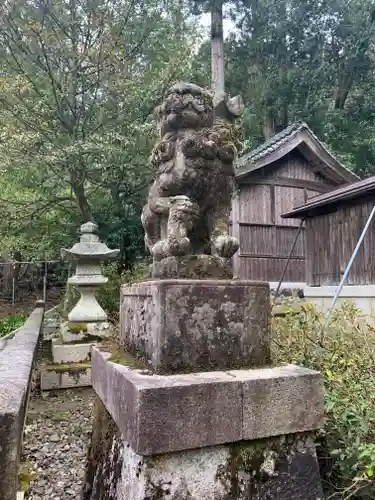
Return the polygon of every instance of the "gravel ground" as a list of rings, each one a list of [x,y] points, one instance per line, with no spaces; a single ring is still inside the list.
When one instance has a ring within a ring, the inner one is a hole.
[[[79,499],[83,481],[88,446],[91,433],[94,394],[92,389],[81,389],[53,391],[33,396],[30,402],[25,435],[23,459],[24,467],[31,482],[25,498],[31,500],[74,500]]]

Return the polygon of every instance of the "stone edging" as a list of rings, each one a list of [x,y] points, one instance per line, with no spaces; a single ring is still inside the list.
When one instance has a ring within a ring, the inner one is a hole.
[[[14,337],[7,342],[4,348],[0,353],[0,441],[1,445],[0,462],[0,500],[15,500],[18,478],[18,471],[24,423],[26,413],[33,367],[42,331],[44,311],[41,303],[30,315],[22,327],[18,329]]]

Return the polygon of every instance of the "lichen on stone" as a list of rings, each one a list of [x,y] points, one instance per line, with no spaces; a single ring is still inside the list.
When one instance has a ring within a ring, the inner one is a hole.
[[[217,473],[217,478],[227,489],[231,499],[237,499],[239,494],[243,492],[246,482],[264,480],[270,477],[277,475],[277,461],[280,456],[284,456],[287,451],[287,445],[285,435],[280,437],[249,441],[243,441],[232,445],[230,457],[225,465],[220,468]]]
[[[69,332],[75,334],[83,333],[87,333],[88,328],[87,323],[80,323],[68,322],[68,326],[67,324],[68,330]]]

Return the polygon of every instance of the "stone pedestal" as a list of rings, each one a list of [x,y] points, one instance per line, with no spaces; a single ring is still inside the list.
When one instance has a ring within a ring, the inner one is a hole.
[[[220,371],[173,375],[156,375],[147,371],[112,362],[110,353],[93,348],[93,386],[100,399],[100,407],[94,427],[100,426],[101,437],[93,439],[90,451],[83,500],[142,500],[149,498],[184,500],[270,500],[317,500],[322,497],[313,432],[323,424],[323,389],[319,373],[292,365],[274,368]]]
[[[120,341],[131,354],[143,360],[147,366],[159,373],[195,372],[219,369],[229,369],[268,365],[270,361],[269,333],[270,301],[268,284],[260,282],[219,280],[163,280],[140,283],[129,287],[123,286],[121,290],[120,307]]]
[[[106,352],[103,347],[93,347],[92,374],[93,386],[98,396],[98,413],[93,427],[101,426],[100,434],[94,433],[89,455],[83,500],[142,500],[146,499],[201,500],[319,500],[322,496],[313,433],[323,425],[323,387],[320,373],[293,365],[270,367],[269,286],[265,283],[217,280],[167,280],[142,283],[121,289],[121,327],[120,342],[124,347],[122,355]]]

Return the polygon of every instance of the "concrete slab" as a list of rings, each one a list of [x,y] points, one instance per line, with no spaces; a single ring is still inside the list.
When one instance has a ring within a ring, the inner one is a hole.
[[[91,343],[73,344],[62,344],[60,340],[54,339],[52,342],[52,352],[53,362],[58,364],[59,363],[63,364],[70,363],[78,363],[89,360],[91,356],[91,349],[92,345]]]
[[[41,368],[40,377],[40,382],[41,390],[45,391],[49,390],[91,386],[91,364],[85,363],[80,364],[62,365],[59,366],[48,365]]]

